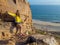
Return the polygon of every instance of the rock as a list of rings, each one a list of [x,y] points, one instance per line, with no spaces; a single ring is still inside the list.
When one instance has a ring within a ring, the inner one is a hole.
[[[34,38],[38,39],[38,43],[40,39],[41,42],[42,41],[48,45],[59,45],[59,44],[55,38],[53,37],[55,36],[44,35],[36,34],[31,36],[36,37]]]
[[[15,19],[13,17],[6,14],[6,10],[8,12],[16,13],[17,10],[19,10],[20,16],[23,22],[21,25],[21,32],[24,33],[27,31],[30,32],[32,31],[32,27],[31,29],[32,25],[32,16],[31,12],[30,5],[26,0],[0,0],[0,40],[9,40],[11,36],[12,37],[15,33],[15,31],[16,29],[14,27],[13,31],[14,33],[12,35],[10,32],[11,22],[7,22],[4,20],[10,21],[8,20],[13,21]],[[13,43],[12,45],[14,45]],[[3,33],[2,34],[2,32],[3,32]],[[3,35],[4,35],[4,36],[3,37]],[[11,40],[11,42],[12,42],[12,41]],[[14,43],[15,43],[15,42],[14,41]],[[8,44],[7,43],[7,45],[8,45]]]
[[[5,15],[6,11],[13,12],[11,13],[16,13],[16,10],[19,10],[20,15],[23,22],[23,24],[21,24],[21,32],[24,33],[27,31],[31,32],[32,30],[31,26],[32,28],[32,20],[31,11],[29,3],[25,0],[0,0],[0,13],[2,13],[2,19],[11,20],[13,20],[13,17],[7,15],[6,17]],[[1,23],[0,28],[2,27],[1,31],[2,30],[10,30],[11,24],[12,23],[7,22],[5,23],[4,21],[0,21],[1,22],[2,22],[4,23]],[[3,16],[3,14],[4,14],[4,15]],[[0,15],[0,17],[1,17],[1,16]],[[4,26],[5,26],[5,27],[4,28]]]
[[[44,42],[50,45],[59,45],[57,41],[54,37],[50,36],[52,37],[45,37],[43,40]]]

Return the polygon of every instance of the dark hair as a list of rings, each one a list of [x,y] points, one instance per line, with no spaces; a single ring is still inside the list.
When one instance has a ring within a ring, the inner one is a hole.
[[[20,16],[19,10],[17,10],[16,13],[16,15]]]
[[[5,34],[6,33],[2,32],[2,35],[5,36]]]
[[[14,0],[13,1],[16,5],[16,0]]]

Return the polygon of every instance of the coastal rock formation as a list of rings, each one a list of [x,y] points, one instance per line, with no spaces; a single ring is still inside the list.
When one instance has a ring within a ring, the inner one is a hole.
[[[5,20],[5,19],[8,20],[13,20],[13,17],[9,16],[2,15],[1,17],[1,14],[5,14],[7,10],[8,13],[8,11],[14,13],[16,13],[16,10],[19,10],[20,15],[22,20],[23,20],[23,24],[21,24],[21,29],[22,31],[20,32],[25,33],[28,31],[29,32],[33,31],[32,30],[32,20],[31,11],[29,3],[25,0],[0,0],[0,14],[1,12],[0,17],[0,34],[2,32],[6,33],[7,32],[8,33],[10,29],[11,25],[11,22],[6,22],[2,21],[2,19]],[[14,30],[15,30],[15,29],[14,28]]]
[[[16,30],[14,27],[13,32],[15,33],[11,34],[10,31],[11,23],[13,22],[9,22],[14,20],[14,18],[12,16],[6,15],[6,12],[9,12],[16,13],[17,10],[19,10],[20,16],[23,22],[21,25],[21,32],[24,33],[29,34],[27,33],[25,32],[29,32],[30,33],[32,30],[32,16],[29,2],[26,1],[28,0],[0,0],[0,45],[15,45],[15,41],[16,43],[15,39],[18,39],[16,38],[18,37],[14,38],[16,36],[12,36],[15,34]],[[19,32],[18,31],[18,33],[19,33]]]
[[[42,41],[48,45],[59,45],[58,41],[56,40],[54,36],[47,35],[43,35],[38,34],[34,35],[31,35],[37,39]]]

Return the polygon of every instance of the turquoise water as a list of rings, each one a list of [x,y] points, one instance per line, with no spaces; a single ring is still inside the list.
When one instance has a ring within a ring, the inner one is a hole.
[[[32,18],[38,20],[50,22],[60,22],[60,5],[31,5],[32,14]]]

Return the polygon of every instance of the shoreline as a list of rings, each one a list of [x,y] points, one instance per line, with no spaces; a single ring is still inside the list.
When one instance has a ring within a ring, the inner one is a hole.
[[[33,23],[45,25],[56,26],[60,26],[60,23],[50,22],[42,21],[33,19]]]
[[[32,22],[33,20],[33,26],[37,29],[45,30],[49,31],[53,31],[60,32],[60,24],[58,23],[47,22],[38,20],[33,19]]]

